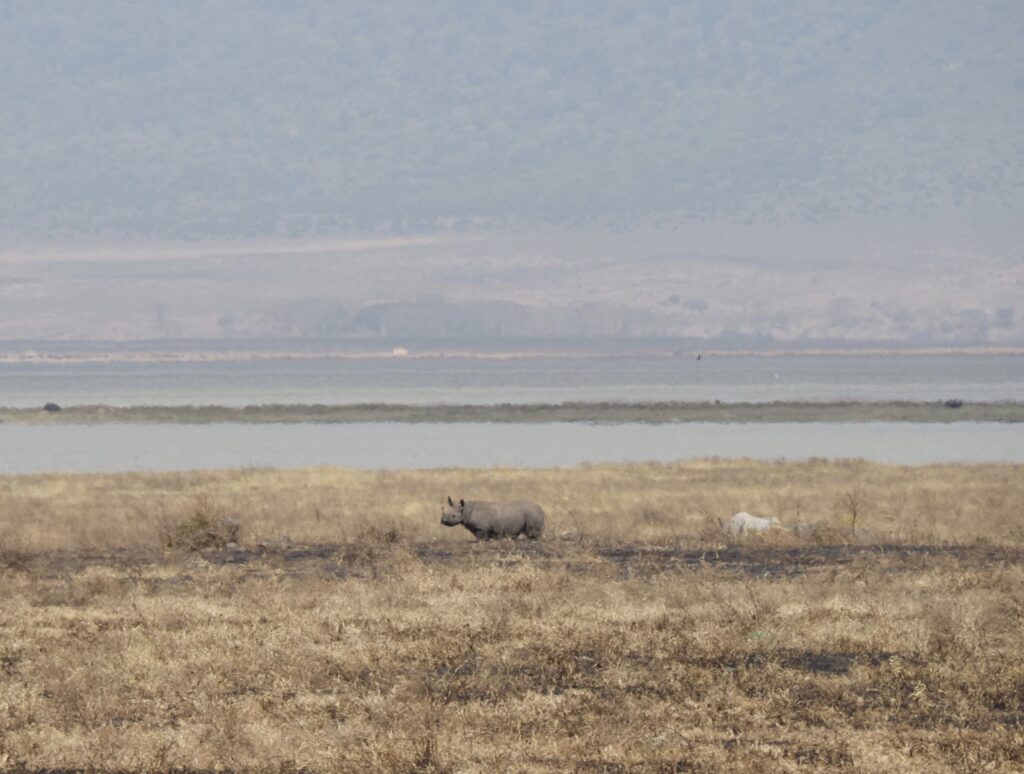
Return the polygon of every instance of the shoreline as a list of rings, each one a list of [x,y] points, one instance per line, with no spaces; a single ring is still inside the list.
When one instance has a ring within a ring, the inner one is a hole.
[[[473,360],[601,360],[646,358],[659,359],[692,358],[747,358],[816,357],[828,358],[879,357],[949,357],[1024,356],[1024,346],[945,347],[917,347],[907,348],[879,346],[844,349],[812,348],[740,349],[690,348],[677,350],[647,349],[612,351],[555,350],[489,351],[446,349],[407,351],[403,348],[360,351],[260,351],[250,350],[228,351],[122,351],[46,353],[28,349],[21,352],[0,353],[0,365],[42,364],[46,365],[87,364],[207,363],[268,361],[337,360],[443,360],[450,359]]]
[[[351,404],[347,405],[271,404],[236,407],[215,405],[139,406],[79,405],[48,411],[43,408],[0,408],[0,422],[15,425],[150,424],[202,424],[225,423],[245,424],[460,423],[541,424],[554,423],[629,424],[742,423],[853,423],[886,422],[929,423],[979,422],[1024,423],[1024,402],[919,402],[897,401],[871,402],[845,401],[833,402],[712,403],[708,402],[581,402],[518,404]]]

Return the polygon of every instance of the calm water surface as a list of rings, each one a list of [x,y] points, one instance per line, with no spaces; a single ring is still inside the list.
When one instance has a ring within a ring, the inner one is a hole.
[[[763,401],[784,400],[1024,400],[1024,356],[731,357],[709,356],[701,359],[648,357],[490,360],[459,358],[429,359],[299,360],[153,364],[0,364],[0,406],[33,407],[51,400],[61,404],[152,405],[302,403],[345,404],[371,402],[423,404],[681,400]],[[761,458],[854,457],[901,463],[1005,461],[1024,462],[1024,425],[956,423],[950,424],[715,424],[590,426],[579,424],[499,425],[484,424],[200,425],[0,426],[0,472],[168,470],[250,466],[294,467],[326,464],[368,469],[482,466],[550,467],[605,462],[681,459],[712,456]]]
[[[341,404],[379,402],[416,404],[558,402],[570,400],[648,401],[653,400],[726,401],[823,400],[1024,400],[1024,356],[951,356],[791,357],[708,356],[699,361],[691,357],[637,357],[574,359],[542,358],[499,360],[456,358],[431,359],[295,360],[202,363],[136,364],[0,364],[0,406],[33,407],[51,400],[60,404],[157,405],[212,404],[234,406],[270,403],[308,403]]]
[[[668,461],[712,456],[794,460],[815,457],[856,457],[910,465],[938,462],[1024,462],[1024,425],[989,423],[917,424],[895,423],[826,424],[681,424],[677,425],[491,424],[393,424],[359,423],[344,425],[268,424],[154,425],[126,424],[29,426],[0,424],[0,473],[17,474],[51,471],[98,472],[227,468],[248,466],[287,467],[338,465],[361,469],[513,466],[518,467],[570,466],[588,462]]]

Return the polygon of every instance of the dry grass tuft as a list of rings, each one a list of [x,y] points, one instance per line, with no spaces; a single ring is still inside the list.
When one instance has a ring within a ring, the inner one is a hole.
[[[161,545],[167,549],[178,549],[192,551],[211,549],[223,549],[240,544],[240,523],[238,519],[225,513],[209,496],[199,495],[193,501],[187,516],[174,520],[165,517],[159,520],[159,534]]]

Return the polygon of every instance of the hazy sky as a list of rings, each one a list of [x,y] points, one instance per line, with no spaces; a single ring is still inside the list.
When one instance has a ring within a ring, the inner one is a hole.
[[[944,219],[951,213],[1015,219],[1024,182],[1024,3],[927,0],[832,2],[569,0],[562,2],[250,2],[18,1],[5,2],[0,29],[0,235],[6,244],[144,239],[249,238],[484,227],[579,228],[682,222],[821,223],[876,216]]]

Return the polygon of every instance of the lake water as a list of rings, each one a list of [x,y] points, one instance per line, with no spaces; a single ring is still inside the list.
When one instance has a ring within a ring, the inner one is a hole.
[[[474,404],[587,401],[941,400],[954,397],[969,401],[1024,400],[1024,356],[751,357],[747,356],[635,357],[491,359],[453,358],[302,359],[187,363],[0,363],[0,406],[31,407],[45,403],[131,405],[349,403]],[[357,468],[421,468],[483,466],[548,467],[591,463],[681,459],[712,456],[761,458],[856,457],[895,463],[1024,461],[1024,425],[955,423],[948,425],[885,424],[712,424],[591,426],[580,424],[464,424],[236,425],[167,425],[25,426],[0,423],[0,472],[173,470],[216,467],[340,465]]]
[[[270,403],[345,404],[373,402],[421,404],[458,403],[480,404],[585,401],[720,401],[939,400],[954,398],[972,401],[1024,400],[1024,356],[898,356],[863,357],[747,356],[666,357],[534,358],[499,360],[460,358],[293,359],[234,362],[163,363],[0,363],[0,407],[34,407],[51,400],[60,404],[157,405],[211,404],[233,406]]]
[[[1024,462],[1024,425],[991,423],[917,424],[893,423],[832,424],[803,423],[761,424],[594,425],[576,424],[384,424],[356,423],[333,425],[270,424],[152,425],[124,424],[28,426],[0,423],[0,474],[19,474],[49,471],[99,472],[196,469],[200,468],[342,466],[362,469],[472,467],[552,467],[604,462],[665,461],[715,456],[797,460],[813,457],[855,457],[902,464],[945,462]]]

